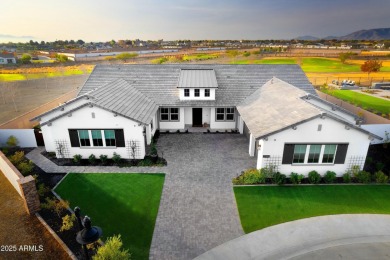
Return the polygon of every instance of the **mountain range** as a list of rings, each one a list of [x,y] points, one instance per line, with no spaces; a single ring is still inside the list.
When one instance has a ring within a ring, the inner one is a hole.
[[[318,40],[322,39],[329,40],[333,39],[342,40],[390,40],[390,28],[376,28],[378,29],[361,30],[342,36],[329,36],[322,38],[320,38],[308,35],[295,38],[295,39],[300,40]]]

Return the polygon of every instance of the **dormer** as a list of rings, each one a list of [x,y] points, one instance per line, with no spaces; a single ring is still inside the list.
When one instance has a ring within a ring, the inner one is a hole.
[[[214,69],[181,69],[177,87],[178,87],[180,94],[180,100],[215,100],[215,92],[218,86]]]

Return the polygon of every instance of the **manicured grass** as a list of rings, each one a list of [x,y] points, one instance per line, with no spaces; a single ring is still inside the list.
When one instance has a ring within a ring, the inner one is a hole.
[[[265,59],[257,60],[240,60],[233,63],[236,64],[296,64],[296,63],[295,59],[291,58],[279,58],[271,59],[263,58]]]
[[[316,58],[303,58],[302,63],[302,68],[304,72],[360,72],[360,66],[355,64],[345,64],[341,63],[338,59]]]
[[[290,221],[316,216],[336,214],[370,213],[381,214],[390,214],[390,205],[389,201],[390,193],[390,185],[322,185],[320,186],[263,186],[241,187],[234,187],[234,191],[243,228],[246,233],[261,229],[270,226]]]
[[[46,77],[50,78],[54,77],[69,76],[78,75],[82,75],[84,71],[78,70],[67,70],[63,73],[61,72],[41,73],[28,73],[26,78],[26,74],[9,74],[3,73],[5,74],[0,74],[0,81],[14,81],[32,79],[41,79]]]
[[[161,174],[111,174],[107,173],[101,174],[89,173],[87,174],[69,174],[55,190],[62,198],[69,201],[72,208],[79,206],[84,214],[90,216],[93,225],[100,226],[103,230],[104,239],[115,234],[121,234],[124,247],[129,249],[132,255],[132,259],[148,259],[154,228],[159,206],[165,175]]]
[[[364,109],[374,110],[380,112],[380,113],[389,114],[390,112],[390,101],[388,101],[384,99],[378,98],[350,90],[333,90],[329,91],[323,91],[326,93],[336,97],[343,100],[354,104],[360,106]]]

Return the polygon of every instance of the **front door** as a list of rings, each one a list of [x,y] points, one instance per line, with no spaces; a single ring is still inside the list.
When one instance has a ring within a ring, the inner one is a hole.
[[[202,108],[192,108],[193,127],[201,127],[203,126],[202,119]]]

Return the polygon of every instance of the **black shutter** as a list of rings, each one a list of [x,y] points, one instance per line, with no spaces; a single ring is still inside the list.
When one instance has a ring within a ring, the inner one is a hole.
[[[346,156],[346,155],[348,148],[348,144],[338,144],[335,159],[334,164],[344,164]]]
[[[294,144],[285,144],[284,147],[283,157],[282,160],[282,164],[292,164],[294,151]]]
[[[116,146],[117,147],[125,147],[125,144],[124,133],[123,129],[115,129]]]
[[[69,129],[68,132],[69,130],[70,143],[71,141],[71,147],[80,147],[79,139],[77,130],[73,129]]]

